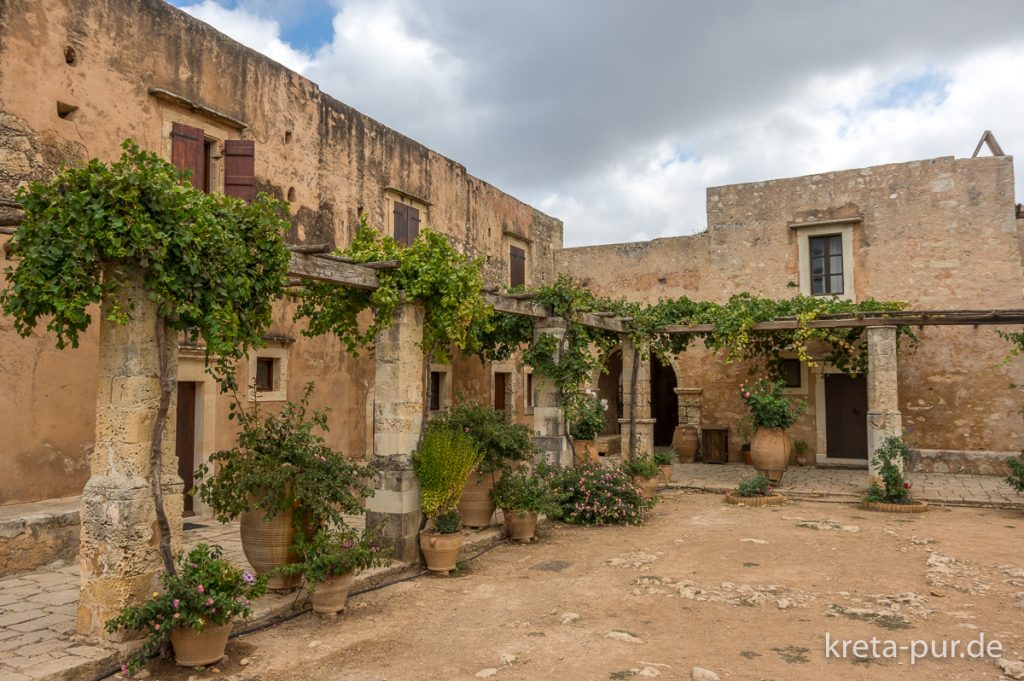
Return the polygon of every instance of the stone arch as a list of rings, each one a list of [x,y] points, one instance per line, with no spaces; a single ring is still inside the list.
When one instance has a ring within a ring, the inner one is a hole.
[[[658,447],[666,447],[671,446],[674,432],[679,423],[679,396],[676,390],[680,386],[675,362],[663,360],[652,352],[650,359],[650,412],[651,418],[655,419],[653,437],[653,446]]]

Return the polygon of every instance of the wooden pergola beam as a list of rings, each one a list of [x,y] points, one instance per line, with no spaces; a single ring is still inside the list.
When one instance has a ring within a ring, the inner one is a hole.
[[[994,310],[979,314],[947,313],[926,314],[912,313],[896,316],[875,317],[863,316],[840,318],[818,319],[806,323],[807,328],[861,328],[875,326],[902,326],[979,325],[1009,325],[1024,324],[1024,312],[1017,310]],[[772,320],[756,323],[750,328],[754,331],[765,331],[794,330],[801,327],[797,320]],[[714,324],[701,324],[697,325],[670,325],[662,328],[663,332],[673,334],[700,334],[714,331]]]

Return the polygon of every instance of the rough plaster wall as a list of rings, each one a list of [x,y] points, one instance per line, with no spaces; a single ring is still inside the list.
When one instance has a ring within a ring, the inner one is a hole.
[[[235,136],[256,141],[257,188],[283,198],[293,188],[291,243],[347,244],[356,230],[360,208],[369,214],[371,226],[386,225],[385,186],[428,199],[431,204],[425,224],[449,236],[461,251],[486,257],[489,282],[503,285],[508,267],[506,230],[530,239],[530,276],[536,284],[554,276],[554,253],[561,248],[562,224],[469,174],[464,167],[322,93],[316,85],[159,0],[0,0],[0,157],[0,197],[6,196],[17,178],[50,176],[64,160],[119,157],[121,140],[129,136],[145,148],[166,154],[162,130],[165,112],[175,108],[148,95],[148,87],[160,87],[247,122],[248,128]],[[0,504],[79,493],[86,476],[85,459],[93,438],[95,397],[96,332],[91,328],[78,351],[52,351],[52,340],[40,332],[27,340],[16,339],[10,320],[0,320],[0,378],[10,389],[0,392],[0,464],[16,472],[0,479]],[[373,363],[370,353],[351,359],[334,338],[306,339],[291,318],[292,304],[280,305],[271,332],[296,338],[290,353],[288,398],[296,399],[307,381],[317,381],[313,405],[331,407],[329,443],[359,457],[367,451],[367,399],[372,399]],[[233,444],[234,426],[227,419],[228,399],[217,400],[217,448]],[[463,383],[470,389],[489,389],[488,372],[477,363]],[[67,120],[57,117],[57,100],[79,107]],[[76,64],[65,62],[65,47],[74,47]],[[244,365],[238,378],[248,379]]]
[[[1021,238],[1015,214],[1011,157],[966,159],[946,158],[708,189],[708,231],[699,234],[640,243],[565,249],[558,255],[558,269],[578,274],[596,293],[650,302],[682,295],[721,302],[741,290],[769,297],[790,297],[798,291],[797,240],[788,224],[863,215],[863,223],[854,228],[855,281],[857,298],[900,299],[916,309],[1019,308],[1024,297]],[[1024,357],[1002,363],[1010,346],[987,327],[928,327],[918,334],[922,341],[916,351],[900,346],[900,406],[913,446],[933,449],[1018,450],[1024,446],[1024,423],[1019,412],[1023,396],[1009,384],[1024,384]],[[702,387],[705,425],[732,426],[745,411],[735,391],[747,368],[728,366],[693,349],[681,357],[683,387]],[[809,412],[794,429],[794,435],[813,444],[813,391],[809,391]],[[739,439],[734,428],[729,444]]]

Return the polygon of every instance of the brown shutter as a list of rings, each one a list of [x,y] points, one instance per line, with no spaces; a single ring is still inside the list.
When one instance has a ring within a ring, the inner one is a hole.
[[[510,246],[510,287],[525,286],[525,269],[526,255],[524,250],[514,246]]]
[[[224,144],[225,162],[225,174],[224,193],[244,200],[251,203],[255,197],[255,142],[250,140],[226,140]]]
[[[192,171],[191,180],[192,186],[204,192],[207,186],[206,179],[206,168],[205,135],[202,129],[189,126],[175,122],[172,128],[172,163],[180,170]]]
[[[412,244],[418,237],[420,220],[419,215],[419,210],[413,207],[407,207],[408,218],[407,243]]]
[[[394,216],[394,237],[395,241],[401,244],[408,244],[407,205],[395,201],[393,214]]]

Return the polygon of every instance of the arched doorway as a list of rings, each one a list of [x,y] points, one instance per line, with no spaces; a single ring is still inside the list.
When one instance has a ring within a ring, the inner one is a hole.
[[[675,429],[678,424],[678,395],[674,392],[677,385],[674,369],[670,365],[666,365],[652,352],[650,364],[650,409],[651,417],[655,419],[653,441],[654,447],[666,447],[671,446]]]
[[[605,364],[606,372],[601,373],[598,380],[597,392],[600,399],[607,400],[608,408],[605,413],[605,425],[600,434],[601,436],[620,435],[620,425],[618,421],[623,416],[621,387],[622,367],[622,355],[621,350],[615,350],[609,354]]]

